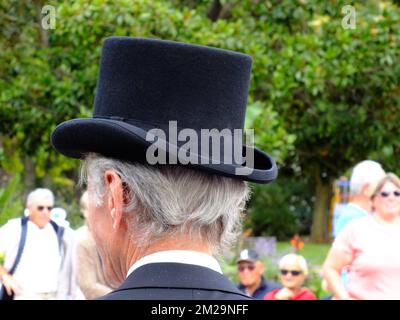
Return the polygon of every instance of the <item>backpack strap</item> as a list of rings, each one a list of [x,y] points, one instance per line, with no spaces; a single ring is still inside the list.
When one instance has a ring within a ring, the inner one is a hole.
[[[15,271],[20,261],[24,248],[26,240],[27,232],[27,227],[28,217],[22,217],[21,220],[21,235],[18,248],[17,254],[13,265],[9,271],[9,275],[10,273],[12,275]]]
[[[14,262],[11,268],[8,272],[12,275],[15,271],[20,261],[25,246],[27,234],[27,223],[29,219],[28,217],[22,217],[21,220],[21,235],[18,248],[17,254]],[[60,251],[61,253],[62,245],[62,241],[65,229],[64,227],[61,227],[57,225],[54,221],[50,220],[50,222],[54,229],[56,233]]]
[[[64,233],[65,229],[64,227],[60,226],[55,222],[52,220],[50,220],[50,224],[51,224],[53,228],[56,233],[59,247],[60,253],[62,252],[63,238]]]

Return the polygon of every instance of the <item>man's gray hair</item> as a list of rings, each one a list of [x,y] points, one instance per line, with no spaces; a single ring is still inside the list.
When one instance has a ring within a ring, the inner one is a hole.
[[[122,180],[127,201],[125,205],[125,212],[128,216],[127,220],[131,234],[135,236],[135,244],[144,247],[154,240],[161,239],[167,236],[182,234],[188,234],[195,240],[200,240],[211,245],[215,253],[232,245],[241,231],[241,217],[249,196],[249,189],[246,182],[177,166],[164,165],[160,166],[153,166],[136,163],[131,163],[104,157],[89,153],[85,159],[81,176],[81,181],[89,181],[89,194],[97,206],[102,205],[102,200],[105,193],[104,174],[106,170],[113,170],[118,173]]]
[[[361,193],[363,187],[367,184],[374,188],[379,181],[385,176],[385,172],[380,164],[374,161],[370,160],[364,160],[356,165],[353,169],[352,174],[350,180],[350,191],[352,195],[357,195]]]
[[[54,196],[51,190],[44,188],[37,188],[29,193],[27,198],[26,207],[28,207],[33,204],[37,203],[39,201],[49,201],[53,203],[54,203]]]

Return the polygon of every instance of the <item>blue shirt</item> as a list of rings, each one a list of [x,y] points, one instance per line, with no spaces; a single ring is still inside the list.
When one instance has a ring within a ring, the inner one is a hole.
[[[262,277],[260,285],[254,292],[251,296],[252,297],[259,300],[262,300],[266,293],[281,287],[279,284],[272,282],[266,281],[264,277]],[[239,283],[238,288],[239,290],[248,295],[249,295],[245,286]]]
[[[353,203],[348,203],[348,204],[342,207],[340,211],[340,215],[337,220],[336,225],[334,225],[334,237],[336,238],[337,236],[347,223],[354,219],[364,217],[368,215],[368,214],[369,213],[359,206]]]

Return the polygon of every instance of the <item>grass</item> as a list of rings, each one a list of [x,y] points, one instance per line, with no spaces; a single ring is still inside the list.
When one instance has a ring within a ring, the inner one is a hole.
[[[325,259],[332,244],[325,244],[305,243],[304,248],[298,253],[301,255],[310,263],[315,266],[321,266]],[[293,248],[290,245],[289,241],[287,242],[277,242],[276,246],[277,254],[282,256],[288,253],[293,252]]]

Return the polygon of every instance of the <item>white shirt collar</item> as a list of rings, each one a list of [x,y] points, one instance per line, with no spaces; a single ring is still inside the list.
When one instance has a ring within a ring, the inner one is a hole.
[[[144,257],[135,262],[128,270],[127,277],[135,270],[140,267],[147,264],[154,263],[180,263],[196,265],[209,268],[213,270],[222,274],[221,268],[217,260],[213,257],[205,253],[195,251],[187,250],[168,250],[166,251],[162,251],[151,254]]]

